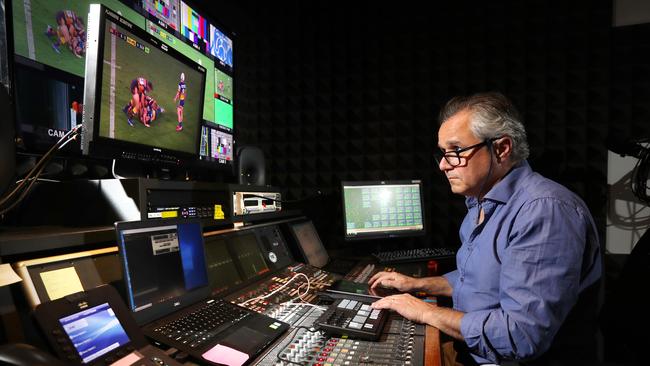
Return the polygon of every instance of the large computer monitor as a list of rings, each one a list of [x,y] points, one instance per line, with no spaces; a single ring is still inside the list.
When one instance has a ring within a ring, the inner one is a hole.
[[[19,153],[40,154],[46,151],[65,133],[82,122],[86,49],[85,38],[87,32],[89,4],[101,3],[170,47],[203,66],[206,70],[206,80],[204,88],[200,147],[197,158],[204,162],[202,167],[231,169],[234,157],[234,146],[233,45],[234,34],[200,13],[196,9],[180,0],[174,0],[163,2],[151,0],[124,1],[118,0],[33,0],[27,1],[11,0],[7,2],[9,45],[14,61],[11,65],[12,83],[15,98],[16,140]],[[81,148],[77,139],[63,148],[68,155],[81,155]],[[196,47],[194,34],[204,34],[210,46],[203,49]],[[173,109],[166,112],[173,115],[177,112]],[[202,33],[197,27],[202,24]]]
[[[38,0],[24,1],[12,0],[7,2],[9,18],[10,51],[13,51],[13,71],[12,86],[14,91],[17,146],[19,153],[38,154],[46,151],[69,130],[82,123],[85,53],[86,55],[85,41],[88,7],[91,2],[103,3],[121,14],[125,18],[139,26],[144,26],[145,19],[136,11],[118,0],[79,0],[75,1],[53,0]],[[67,145],[64,150],[73,155],[80,155],[80,146],[77,140]]]
[[[90,6],[88,26],[88,41],[86,61],[84,101],[84,133],[82,143],[84,154],[109,158],[133,158],[160,164],[180,165],[198,160],[202,137],[202,116],[206,74],[206,68],[183,55],[107,7],[94,4]]]
[[[344,235],[346,240],[382,238],[423,235],[425,231],[425,225],[422,195],[422,182],[418,180],[410,180],[406,181],[342,181],[342,187],[344,222]]]

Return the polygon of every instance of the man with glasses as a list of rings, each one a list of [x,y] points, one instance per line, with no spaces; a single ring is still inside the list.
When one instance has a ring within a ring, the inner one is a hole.
[[[407,293],[386,297],[374,303],[372,307],[392,309],[409,319],[436,327],[454,339],[454,349],[442,346],[446,360],[456,360],[455,365],[506,364],[544,365],[560,360],[587,360],[596,358],[596,321],[601,272],[601,260],[597,230],[587,207],[581,199],[564,187],[532,171],[527,161],[529,150],[525,130],[512,103],[502,95],[495,92],[451,99],[440,112],[438,168],[445,174],[454,193],[465,196],[468,210],[460,229],[461,246],[456,257],[457,269],[442,276],[417,279],[393,272],[379,272],[368,281],[372,289],[379,286],[395,288],[403,292],[421,291],[453,298],[453,309],[426,303]]]

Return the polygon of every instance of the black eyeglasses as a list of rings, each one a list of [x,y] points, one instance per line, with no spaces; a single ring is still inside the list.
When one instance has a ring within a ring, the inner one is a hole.
[[[446,151],[442,150],[434,154],[439,165],[443,157],[450,166],[455,167],[461,165],[462,161],[461,159],[469,159],[470,156],[459,156],[463,152],[489,145],[494,141],[499,139],[503,137],[504,136],[483,140],[485,141],[466,147],[462,148],[458,148],[454,150],[450,151]]]

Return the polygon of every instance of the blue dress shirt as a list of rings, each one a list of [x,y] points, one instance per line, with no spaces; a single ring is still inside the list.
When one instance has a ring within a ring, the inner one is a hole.
[[[516,166],[486,194],[482,204],[485,218],[481,224],[477,224],[480,207],[475,197],[465,199],[468,210],[460,229],[461,246],[456,257],[457,269],[445,275],[453,289],[454,308],[465,313],[461,322],[461,332],[475,360],[479,363],[498,363],[504,360],[518,360],[536,358],[549,349],[555,335],[583,290],[601,278],[601,260],[597,230],[588,209],[582,200],[566,188],[532,171],[528,163],[524,161]]]

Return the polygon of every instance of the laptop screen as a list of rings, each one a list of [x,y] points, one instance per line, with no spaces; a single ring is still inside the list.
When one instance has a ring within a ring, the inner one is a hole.
[[[188,296],[199,290],[208,289],[208,281],[201,224],[199,221],[189,220],[162,221],[150,220],[133,222],[117,223],[116,226],[120,256],[123,264],[126,293],[131,311],[137,313],[147,309],[156,308],[168,309],[185,305],[189,305]],[[192,296],[193,301],[202,299],[200,297]]]

